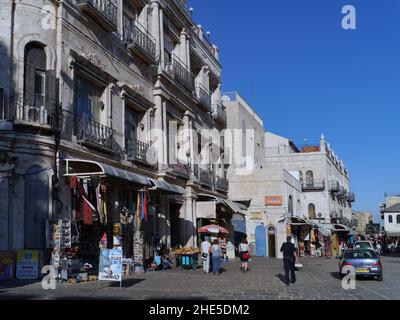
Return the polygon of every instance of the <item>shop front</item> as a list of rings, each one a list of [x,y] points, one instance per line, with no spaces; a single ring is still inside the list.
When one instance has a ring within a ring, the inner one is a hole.
[[[96,275],[98,271],[100,249],[122,248],[123,262],[129,271],[142,271],[153,255],[157,224],[156,211],[159,204],[159,196],[156,190],[150,189],[155,186],[146,176],[99,162],[76,159],[65,159],[65,171],[64,202],[70,204],[65,206],[68,210],[63,214],[62,219],[55,219],[47,221],[47,247],[52,257],[51,264],[61,269],[62,278],[79,277],[84,277],[88,275]]]
[[[299,256],[311,255],[311,231],[313,228],[313,224],[303,218],[299,217],[290,217],[286,222],[288,226],[288,235],[291,235],[298,252]]]

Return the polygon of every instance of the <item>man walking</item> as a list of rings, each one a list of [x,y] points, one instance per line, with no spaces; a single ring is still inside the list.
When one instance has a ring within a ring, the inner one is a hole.
[[[283,243],[280,251],[283,253],[283,258],[286,284],[290,286],[290,283],[294,284],[296,281],[295,268],[295,264],[298,259],[295,246],[294,245],[291,241],[291,236],[287,236],[287,242]],[[290,273],[290,279],[289,276],[289,271]]]
[[[210,264],[210,258],[211,244],[208,239],[208,237],[204,237],[204,239],[202,243],[201,244],[201,250],[203,265],[204,274],[206,274],[209,272]]]

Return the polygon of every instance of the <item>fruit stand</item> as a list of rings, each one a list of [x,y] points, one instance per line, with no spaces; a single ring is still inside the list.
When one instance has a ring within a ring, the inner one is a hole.
[[[192,268],[190,269],[196,270],[197,260],[198,262],[198,256],[200,252],[199,248],[195,247],[186,247],[184,248],[180,248],[176,250],[173,252],[176,257],[178,257],[179,264],[181,267],[181,269],[188,268]]]

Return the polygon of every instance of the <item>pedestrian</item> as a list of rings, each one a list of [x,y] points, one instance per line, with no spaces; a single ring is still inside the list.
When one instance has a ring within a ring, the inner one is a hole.
[[[221,256],[224,262],[226,261],[226,239],[222,236],[220,236],[219,239],[219,243],[221,251]]]
[[[247,272],[248,270],[248,261],[250,258],[249,250],[249,246],[247,240],[244,238],[243,238],[239,246],[239,254],[241,263],[241,268],[242,272]]]
[[[213,245],[211,246],[212,264],[213,274],[219,274],[220,270],[221,251],[219,244],[219,240],[217,239],[216,238],[213,242]]]
[[[376,251],[378,255],[381,255],[382,246],[381,246],[380,242],[377,242],[376,247]]]
[[[283,243],[280,250],[283,254],[283,258],[286,284],[289,285],[290,283],[294,284],[296,281],[295,268],[295,264],[298,260],[298,255],[297,257],[296,249],[294,245],[291,241],[292,240],[291,236],[287,236],[287,242]],[[289,276],[289,272],[290,274],[290,279]]]
[[[201,250],[203,265],[204,274],[206,274],[209,272],[210,264],[210,260],[211,244],[208,237],[204,237],[204,239],[202,243],[201,244]]]

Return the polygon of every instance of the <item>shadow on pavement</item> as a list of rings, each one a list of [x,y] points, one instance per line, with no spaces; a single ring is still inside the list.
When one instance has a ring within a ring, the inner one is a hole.
[[[21,287],[34,284],[36,283],[40,283],[41,280],[25,280],[11,279],[13,280],[8,280],[1,282],[0,283],[0,289],[4,289]]]
[[[131,287],[143,281],[145,281],[145,279],[124,279],[122,282],[122,288]],[[120,287],[120,282],[113,282],[104,287]]]
[[[339,272],[332,272],[330,273],[332,277],[336,279],[341,280],[342,278]]]
[[[276,274],[275,276],[280,280],[286,285],[288,286],[289,285],[286,280],[284,275],[282,274]]]

